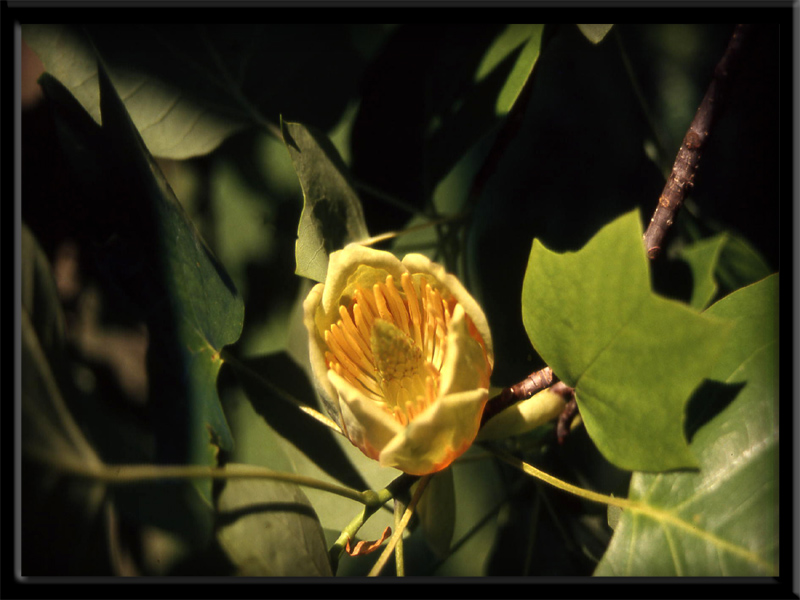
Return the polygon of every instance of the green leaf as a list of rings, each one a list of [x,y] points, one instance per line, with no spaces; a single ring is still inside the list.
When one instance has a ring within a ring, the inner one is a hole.
[[[289,24],[266,25],[259,23],[230,25],[105,23],[77,25],[27,24],[22,29],[26,41],[40,57],[48,72],[64,83],[96,121],[100,123],[95,52],[104,60],[111,78],[150,151],[156,156],[181,159],[208,154],[229,136],[245,127],[264,126],[281,112],[328,129],[338,120],[355,89],[364,62],[351,44],[349,31],[345,26]]]
[[[689,304],[695,309],[702,310],[708,306],[717,292],[718,288],[714,275],[718,266],[718,262],[727,240],[726,234],[723,234],[702,240],[683,248],[680,253],[680,257],[688,263],[692,274],[693,283],[692,294]]]
[[[577,26],[584,35],[591,43],[596,44],[600,43],[611,29],[614,24],[578,24]]]
[[[715,278],[723,289],[732,292],[744,286],[757,282],[771,274],[772,270],[767,262],[753,246],[743,238],[733,234],[725,233],[726,239],[715,272]]]
[[[533,243],[523,285],[522,302],[523,324],[535,349],[562,381],[573,387],[587,432],[607,459],[623,469],[656,471],[698,466],[697,460],[690,451],[683,432],[684,407],[690,395],[709,371],[725,343],[729,327],[724,322],[695,312],[685,305],[656,296],[650,289],[648,265],[641,240],[641,223],[637,212],[628,213],[605,227],[578,252],[559,254],[547,250],[537,239]]]
[[[381,100],[361,102],[352,132],[352,169],[357,179],[422,209],[431,192],[456,166],[466,153],[497,130],[515,103],[524,85],[534,71],[541,51],[543,25],[447,25],[403,24],[396,29],[368,72],[363,85],[363,97]],[[400,166],[386,162],[385,157],[390,153],[404,156]]]
[[[226,554],[236,568],[236,574],[243,576],[280,576],[287,577],[332,576],[324,536],[318,519],[306,496],[298,486],[284,482],[246,479],[232,479],[227,481],[218,499],[217,538]],[[234,473],[237,465],[228,464],[226,468]]]
[[[467,90],[454,99],[452,105],[440,114],[434,115],[429,126],[429,164],[430,181],[435,184],[445,177],[471,147],[494,129],[511,110],[524,86],[533,73],[540,54],[544,24],[513,24],[507,26],[491,43],[481,58],[472,76],[473,80],[462,84],[461,88]]]
[[[142,140],[104,69],[99,68],[103,132],[114,145],[114,154],[119,170],[114,174],[143,194],[138,198],[142,212],[152,220],[143,226],[152,229],[145,232],[152,246],[144,249],[155,271],[157,290],[151,300],[161,304],[150,316],[151,350],[148,354],[149,372],[157,403],[169,409],[169,421],[165,424],[177,441],[178,447],[174,458],[187,460],[191,464],[216,464],[216,448],[231,449],[233,443],[216,388],[216,379],[222,363],[219,353],[223,347],[236,341],[241,333],[244,315],[244,305],[232,281],[187,216]],[[210,482],[202,482],[202,488],[210,499]]]
[[[142,70],[142,66],[124,60],[123,55],[134,51],[152,61],[157,51],[153,42],[155,38],[142,30],[146,26],[128,26],[117,30],[113,36],[111,55],[118,60],[110,74],[148,148],[154,155],[179,159],[205,154],[213,150],[228,136],[244,127],[247,121],[243,116],[221,111],[212,104],[186,94],[187,83],[160,77],[157,65],[148,65],[149,69]],[[76,97],[97,123],[101,122],[97,78],[97,62],[93,41],[82,31],[67,25],[43,24],[23,26],[23,34],[26,41],[38,54],[48,72],[61,81]],[[206,67],[206,77],[211,78],[210,68]],[[149,38],[151,43],[142,44],[142,40]],[[164,66],[164,56],[160,60]]]
[[[711,373],[714,380],[699,390],[691,404],[697,406],[691,448],[700,461],[701,469],[696,473],[633,474],[629,497],[636,507],[624,510],[610,545],[594,574],[622,576],[722,576],[778,576],[779,539],[778,498],[778,398],[777,390],[778,326],[778,274],[731,294],[708,309],[707,314],[736,320],[730,340]]]
[[[502,87],[497,97],[495,108],[497,115],[504,115],[510,110],[528,78],[531,74],[539,56],[544,25],[540,24],[511,24],[496,38],[484,56],[475,75],[475,81],[480,82],[509,56],[516,54],[515,62]]]
[[[299,224],[296,251],[297,274],[321,282],[325,281],[329,254],[343,247],[348,243],[369,238],[361,203],[349,180],[348,170],[334,146],[323,133],[301,124],[281,121],[283,137],[303,191],[304,205]]]
[[[77,118],[81,110],[72,96],[52,77],[42,78],[44,89],[55,102],[53,108],[61,141],[67,156],[76,151],[93,167],[76,172],[84,193],[99,196],[92,204],[98,208],[88,215],[94,240],[101,248],[99,270],[137,305],[146,319],[149,333],[148,374],[159,462],[215,465],[218,448],[231,449],[232,439],[216,391],[216,379],[221,363],[219,352],[224,345],[237,341],[243,323],[243,303],[228,275],[196,231],[143,143],[104,70],[100,69],[102,129],[87,118]],[[210,503],[210,481],[196,482]]]

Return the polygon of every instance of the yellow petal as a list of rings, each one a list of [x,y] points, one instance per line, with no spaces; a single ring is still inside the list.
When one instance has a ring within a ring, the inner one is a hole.
[[[447,467],[471,445],[477,435],[484,406],[488,398],[488,389],[475,389],[442,397],[406,427],[386,445],[380,455],[380,465],[394,467],[412,475],[423,475],[436,472]]]
[[[490,370],[480,344],[470,335],[464,309],[460,305],[456,305],[447,336],[447,352],[441,371],[440,394],[445,395],[480,388],[488,388]]]
[[[370,457],[376,459],[385,446],[402,431],[403,426],[382,409],[378,403],[368,398],[345,379],[334,372],[329,370],[328,377],[337,391],[340,402],[342,418],[342,427],[350,441]]]

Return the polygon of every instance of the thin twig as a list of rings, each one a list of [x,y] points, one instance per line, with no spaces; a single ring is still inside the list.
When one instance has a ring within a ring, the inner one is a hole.
[[[549,366],[534,372],[520,382],[514,385],[503,389],[501,393],[488,401],[483,414],[481,422],[481,426],[494,416],[506,408],[517,402],[529,398],[539,391],[543,390],[552,384],[554,377],[553,371]]]
[[[725,52],[715,69],[711,82],[679,149],[670,175],[659,199],[658,205],[643,237],[645,248],[650,259],[654,259],[659,255],[664,237],[668,229],[673,223],[677,211],[693,185],[701,154],[705,146],[714,120],[719,113],[718,106],[730,80],[729,76],[741,59],[743,42],[753,26],[738,24],[735,29]]]
[[[556,429],[557,438],[559,445],[563,444],[570,430],[570,426],[578,412],[578,406],[574,394],[574,390],[571,388],[567,388],[564,392],[565,397],[568,393],[570,397],[559,416]]]

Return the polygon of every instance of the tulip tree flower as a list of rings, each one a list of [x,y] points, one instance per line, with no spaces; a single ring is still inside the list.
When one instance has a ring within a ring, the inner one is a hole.
[[[444,469],[474,442],[489,393],[489,382],[494,360],[490,332],[484,312],[454,275],[446,273],[443,267],[418,254],[408,254],[401,261],[391,253],[353,244],[331,254],[326,281],[313,287],[304,303],[304,322],[309,334],[310,359],[316,388],[328,411],[351,442],[370,458],[413,475],[425,475]]]

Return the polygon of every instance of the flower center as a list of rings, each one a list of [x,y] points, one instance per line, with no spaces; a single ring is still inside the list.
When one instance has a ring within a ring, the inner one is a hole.
[[[323,335],[329,350],[326,354],[327,365],[369,398],[377,403],[402,424],[406,425],[435,401],[438,391],[440,370],[444,360],[448,327],[456,302],[452,297],[443,298],[441,293],[431,285],[423,275],[411,275],[403,273],[399,288],[391,275],[368,290],[358,287],[349,306],[339,306],[340,319]]]

